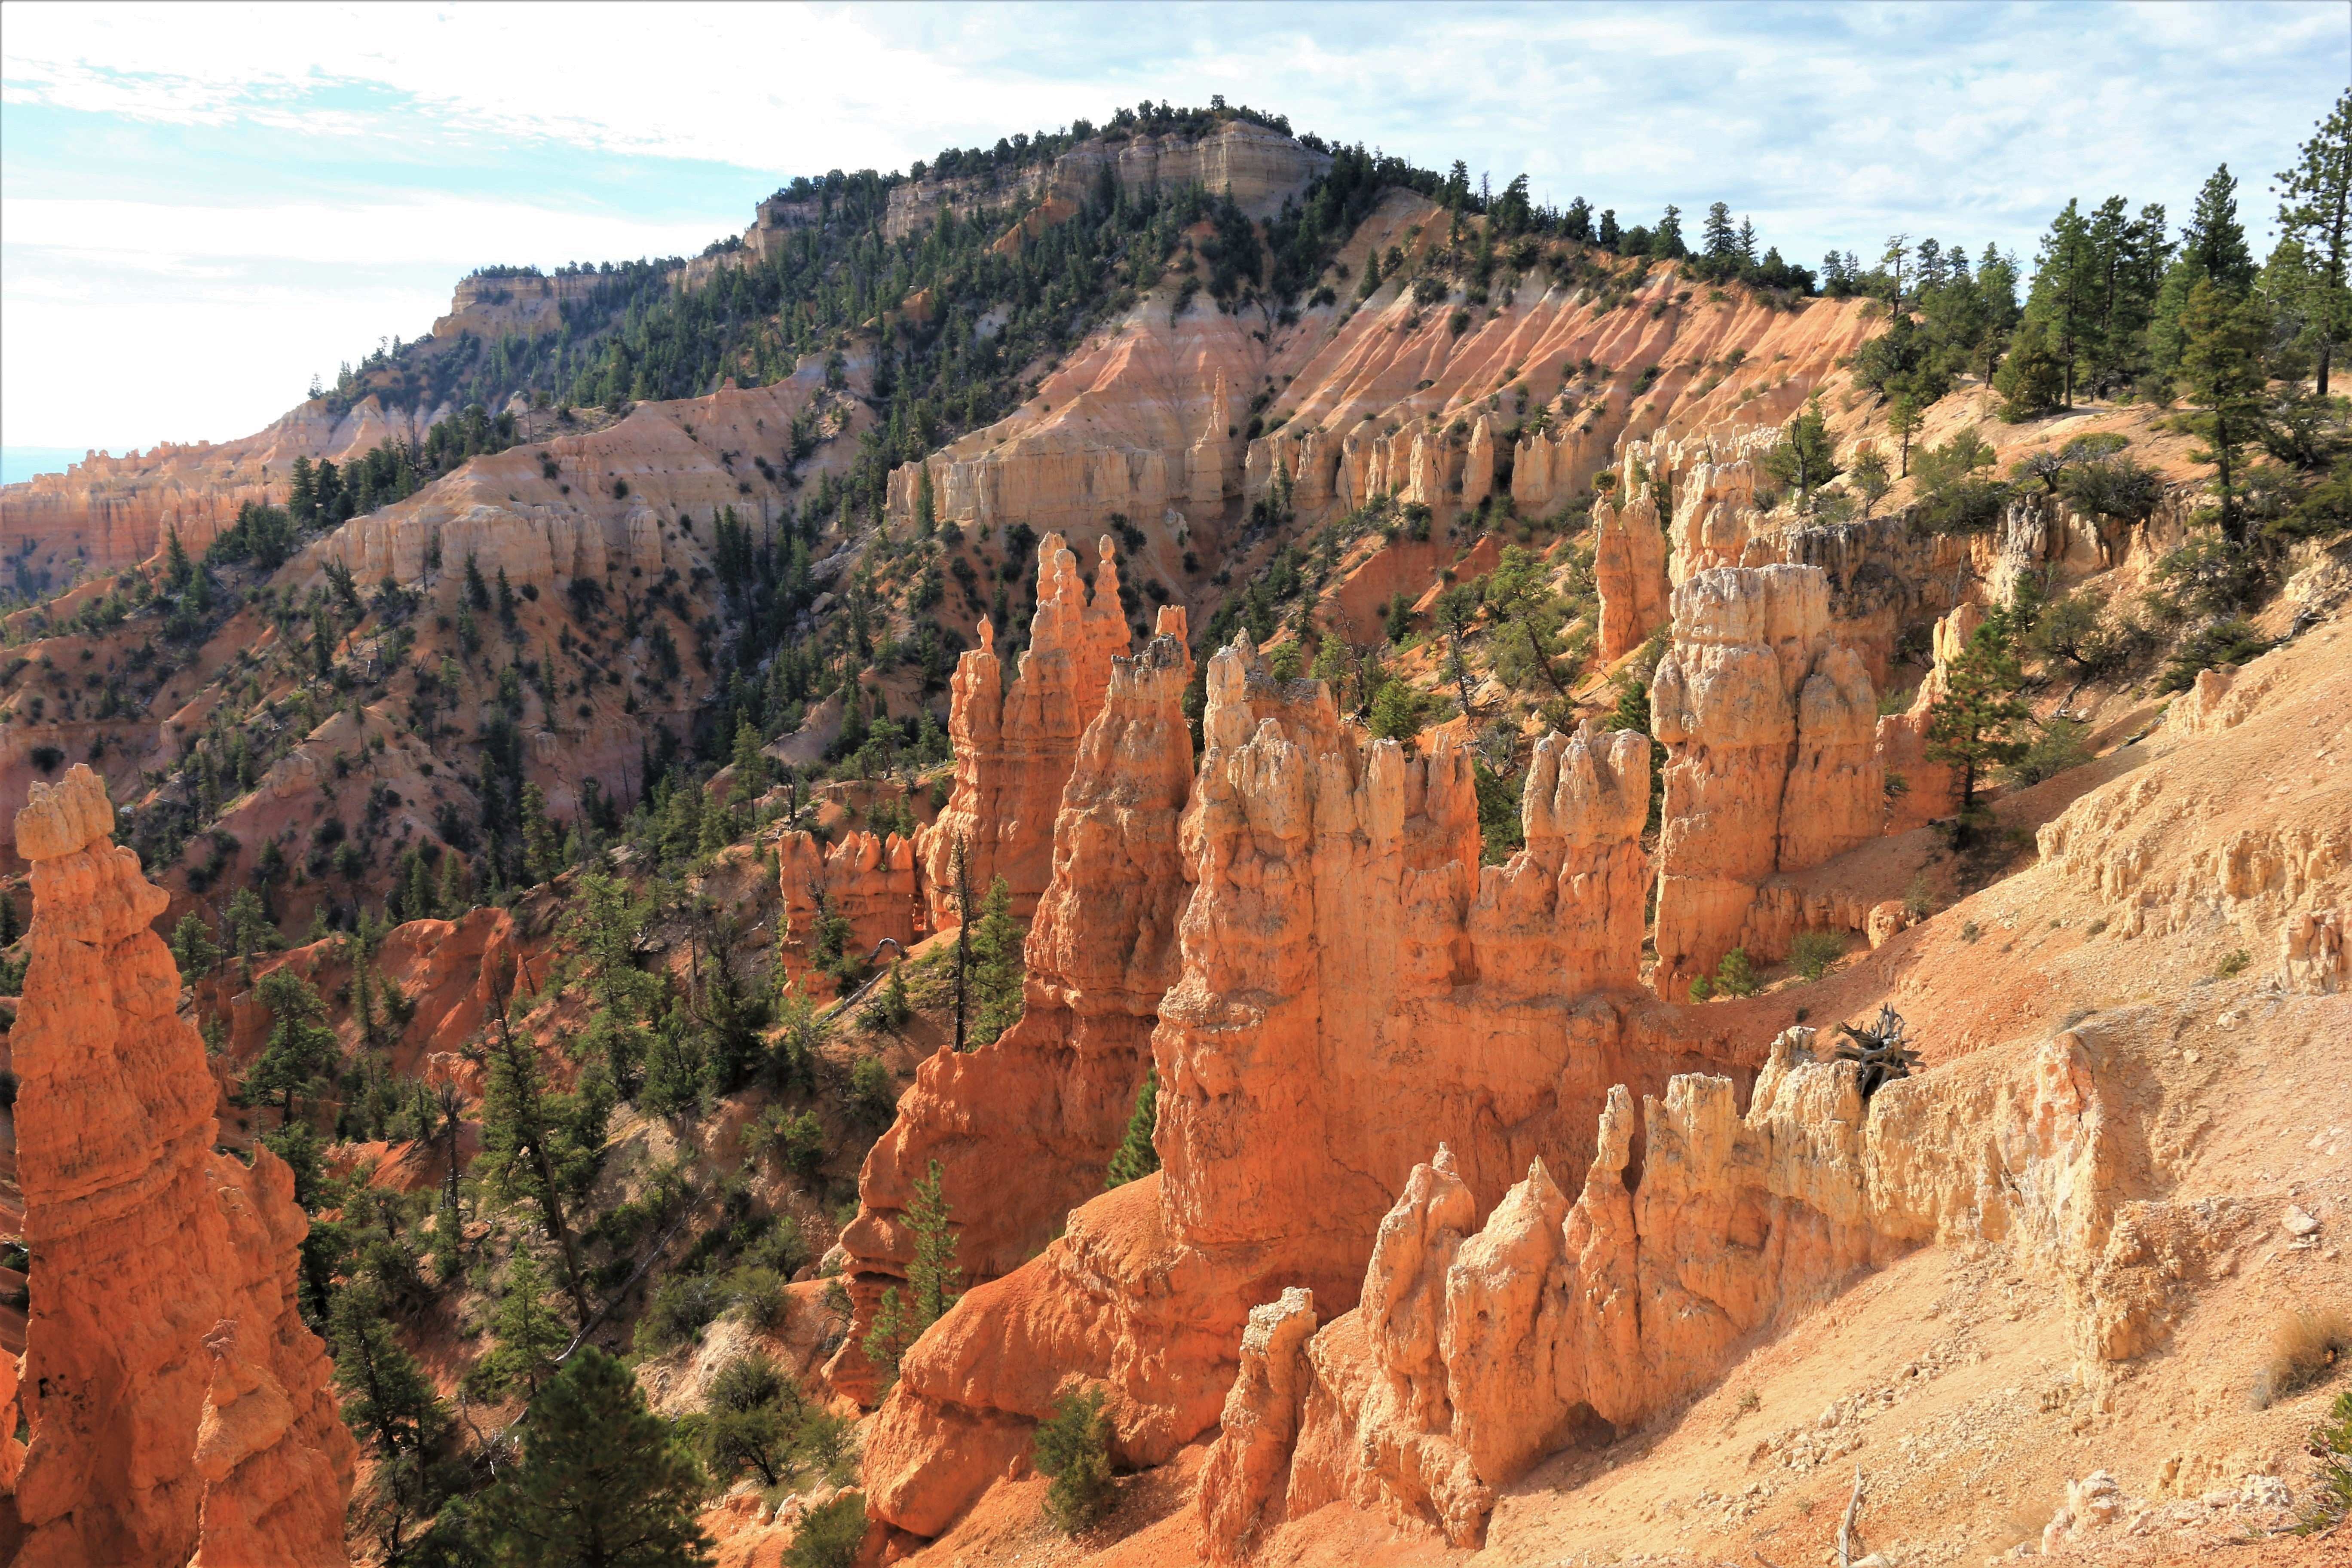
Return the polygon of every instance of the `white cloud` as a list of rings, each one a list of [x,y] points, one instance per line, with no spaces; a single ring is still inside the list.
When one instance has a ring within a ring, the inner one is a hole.
[[[11,442],[78,442],[89,418],[138,416],[157,435],[234,435],[278,411],[310,372],[394,331],[422,331],[455,276],[479,263],[684,253],[742,225],[769,176],[908,162],[1150,98],[1199,103],[1213,93],[1288,114],[1296,125],[1442,166],[1457,156],[1498,184],[1524,169],[1540,199],[1584,195],[1632,223],[1723,198],[1790,257],[1810,261],[1831,245],[1864,251],[1895,230],[2021,249],[2069,195],[2166,201],[2178,221],[2210,165],[2226,159],[2245,183],[2241,215],[2259,234],[2270,213],[2263,187],[2352,70],[2340,4],[2261,6],[10,6],[0,46],[0,114],[41,105],[186,131],[190,148],[224,127],[301,139],[303,174],[318,186],[320,149],[427,188],[415,202],[390,202],[354,172],[347,198],[287,205],[238,164],[179,205],[128,202],[127,171],[92,155],[82,169],[8,167],[45,199],[0,198],[7,247],[5,415]],[[619,159],[693,159],[756,171],[721,211],[652,225],[592,207]],[[241,345],[184,382],[140,355],[163,302],[192,314],[200,342]],[[513,146],[505,202],[479,152]]]

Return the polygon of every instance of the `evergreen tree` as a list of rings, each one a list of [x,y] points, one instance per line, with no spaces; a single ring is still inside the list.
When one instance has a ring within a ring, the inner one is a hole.
[[[358,1502],[354,1520],[375,1528],[388,1563],[402,1559],[410,1525],[432,1513],[440,1499],[429,1456],[446,1426],[447,1415],[429,1379],[393,1333],[383,1298],[374,1284],[362,1280],[347,1284],[335,1295],[327,1335],[334,1355],[334,1374],[342,1417],[375,1461],[367,1491]]]
[[[1108,1163],[1105,1184],[1106,1190],[1137,1180],[1161,1168],[1152,1139],[1156,1127],[1157,1068],[1150,1068],[1138,1092],[1135,1106],[1121,1142]]]
[[[245,1091],[248,1097],[278,1096],[282,1124],[290,1122],[295,1094],[313,1085],[331,1068],[340,1056],[335,1035],[324,1025],[325,1006],[316,989],[289,968],[279,968],[264,976],[257,989],[260,1002],[272,1017],[272,1026],[262,1050],[245,1078]]]
[[[563,1284],[574,1310],[574,1326],[584,1327],[593,1315],[575,1240],[562,1202],[569,1166],[590,1158],[582,1142],[556,1112],[572,1108],[545,1091],[542,1069],[532,1047],[505,1026],[502,996],[494,1028],[488,1095],[484,1099],[481,1169],[492,1190],[505,1196],[527,1198],[539,1211],[543,1229],[559,1248],[563,1267]],[[602,1115],[594,1115],[593,1131],[601,1135]]]
[[[469,1384],[478,1395],[495,1400],[518,1383],[535,1398],[542,1383],[557,1370],[556,1357],[572,1337],[548,1306],[546,1282],[537,1262],[528,1250],[518,1247],[509,1267],[507,1279],[488,1326],[497,1342],[469,1373]]]
[[[1818,393],[1788,425],[1784,439],[1767,453],[1765,463],[1767,470],[1798,491],[1801,508],[1809,510],[1813,491],[1837,477],[1841,470],[1834,459],[1834,443],[1828,431]]]
[[[533,1402],[523,1432],[522,1458],[483,1497],[480,1531],[504,1568],[689,1568],[710,1562],[711,1543],[695,1521],[705,1483],[698,1466],[666,1422],[649,1410],[633,1375],[615,1359],[591,1344],[583,1344]]]
[[[2181,320],[2186,340],[2180,374],[2190,401],[2199,410],[2189,423],[2207,443],[2196,458],[2215,467],[2221,532],[2231,547],[2243,548],[2247,532],[2242,502],[2243,478],[2238,454],[2261,433],[2266,377],[2262,357],[2271,337],[2267,305],[2258,298],[2233,298],[2202,279],[2192,291]]]
[[[748,803],[765,794],[769,784],[769,760],[762,750],[762,739],[759,729],[746,717],[739,721],[734,737],[731,759],[736,797]]]
[[[1034,1463],[1038,1471],[1053,1479],[1045,1498],[1045,1510],[1050,1520],[1067,1535],[1076,1535],[1100,1518],[1115,1499],[1109,1457],[1109,1424],[1102,1410],[1103,1395],[1100,1388],[1073,1389],[1057,1398],[1048,1417],[1040,1423],[1034,1441]]]
[[[867,1361],[876,1372],[880,1390],[886,1393],[897,1382],[903,1355],[916,1336],[909,1331],[908,1316],[899,1288],[887,1286],[876,1307],[866,1336],[859,1342]]]
[[[1022,1016],[1025,931],[1011,917],[1009,886],[1001,875],[992,880],[971,931],[970,986],[972,1006],[971,1037],[976,1045],[992,1042]]]
[[[1679,207],[1668,203],[1651,241],[1650,255],[1656,259],[1675,260],[1683,258],[1689,254],[1683,237]]]
[[[222,950],[213,938],[205,921],[192,910],[184,915],[174,929],[170,945],[184,982],[190,984],[210,974],[221,957]],[[13,925],[13,904],[9,904],[6,924]],[[0,947],[14,939],[0,940]]]
[[[2077,371],[2091,346],[2097,281],[2096,259],[2089,226],[2074,200],[2070,200],[2043,236],[2025,311],[2026,322],[2040,326],[2058,365],[2061,382],[2060,405],[2072,407]]]
[[[1996,615],[1976,629],[1964,650],[1946,669],[1946,690],[1930,708],[1926,758],[1960,770],[1961,805],[1956,839],[1964,841],[1973,834],[1980,812],[1975,795],[1983,773],[1990,766],[2014,762],[2026,749],[2018,729],[2031,720],[2031,708],[2018,697],[2023,676],[2011,645],[2006,616]]]
[[[916,1181],[913,1195],[905,1212],[906,1222],[914,1237],[914,1250],[908,1272],[910,1342],[959,1301],[961,1292],[951,1288],[961,1277],[956,1262],[957,1238],[952,1227],[952,1211],[943,1194],[942,1168],[939,1161],[931,1160],[925,1178]]]
[[[2279,230],[2283,247],[2289,240],[2302,246],[2309,276],[2305,288],[2306,331],[2316,357],[2315,392],[2322,397],[2328,395],[2334,347],[2352,338],[2352,287],[2347,287],[2347,248],[2352,248],[2352,89],[2347,89],[2303,148],[2296,166],[2278,175],[2281,198]]]
[[[1718,200],[1710,205],[1703,223],[1703,254],[1708,261],[1722,262],[1737,258],[1739,253],[1740,238],[1730,221],[1727,204]]]

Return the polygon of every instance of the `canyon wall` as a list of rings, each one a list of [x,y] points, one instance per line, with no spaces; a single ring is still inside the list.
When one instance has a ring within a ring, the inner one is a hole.
[[[335,1413],[325,1351],[295,1310],[297,1250],[307,1228],[284,1163],[258,1151],[250,1168],[214,1151],[215,1090],[200,1038],[176,1014],[180,984],[171,956],[149,926],[165,899],[110,840],[113,813],[96,774],[77,765],[55,789],[38,785],[16,822],[16,845],[33,868],[32,956],[12,1046],[22,1085],[16,1110],[26,1241],[37,1258],[23,1377],[32,1433],[16,1496],[26,1565],[342,1563],[342,1517],[354,1476],[354,1443]]]
[[[1081,738],[1105,700],[1112,660],[1129,651],[1129,632],[1118,597],[1118,574],[1111,539],[1102,538],[1092,596],[1060,534],[1047,534],[1038,546],[1037,603],[1027,648],[1011,685],[1006,685],[990,622],[980,625],[980,647],[961,653],[951,681],[950,729],[956,778],[949,803],[916,839],[933,930],[959,923],[957,846],[965,847],[965,873],[975,907],[999,875],[1008,882],[1013,918],[1026,923],[1051,877],[1055,822]],[[1159,630],[1183,637],[1182,611],[1163,608]]]
[[[1181,697],[1193,671],[1179,626],[1155,637],[1135,658],[1114,658],[1101,710],[1088,724],[1061,798],[1051,845],[1053,871],[1027,939],[1024,1016],[1000,1037],[963,1054],[945,1049],[923,1062],[890,1130],[868,1154],[860,1176],[858,1216],[842,1234],[855,1316],[851,1334],[826,1372],[835,1388],[870,1399],[875,1385],[859,1345],[882,1291],[904,1278],[914,1243],[901,1218],[916,1182],[935,1160],[942,1166],[942,1189],[958,1217],[958,1262],[967,1286],[1011,1273],[1045,1247],[1070,1210],[1099,1193],[1151,1060],[1150,1042],[1160,998],[1175,977],[1177,921],[1186,889],[1176,832],[1194,772]]]
[[[1874,752],[1875,696],[1862,658],[1832,637],[1826,575],[1812,566],[1709,567],[1674,589],[1672,638],[1652,686],[1652,712],[1658,739],[1668,747],[1662,826],[1654,984],[1660,996],[1678,1001],[1733,948],[1745,947],[1755,962],[1783,956],[1794,931],[1765,887],[1776,874],[1807,869],[1877,835],[1884,814],[1883,772]]]
[[[909,1351],[869,1444],[865,1475],[874,1516],[910,1536],[934,1536],[1026,1450],[1033,1426],[1072,1378],[1104,1387],[1121,1458],[1156,1464],[1221,1418],[1250,1310],[1297,1287],[1330,1312],[1353,1306],[1381,1226],[1433,1129],[1454,1143],[1480,1209],[1492,1205],[1537,1156],[1585,1161],[1609,1087],[1623,1081],[1658,1091],[1676,1070],[1745,1071],[1738,1048],[1639,996],[1649,742],[1636,733],[1549,738],[1539,746],[1522,808],[1528,847],[1505,865],[1481,868],[1468,757],[1442,738],[1425,757],[1360,739],[1317,681],[1277,682],[1244,641],[1215,655],[1207,670],[1206,752],[1180,825],[1185,896],[1175,983],[1160,1000],[1151,1053],[1160,1085],[1157,1175],[1116,1189],[1068,1214],[1066,1235],[1006,1277],[979,1285]]]

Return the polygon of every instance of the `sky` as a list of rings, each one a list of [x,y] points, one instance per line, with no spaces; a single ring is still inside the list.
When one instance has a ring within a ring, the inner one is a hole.
[[[1790,258],[1813,265],[1831,246],[1871,255],[1895,232],[2032,255],[2034,237],[2069,196],[2165,202],[2178,222],[2217,162],[2242,178],[2242,214],[2259,240],[2276,210],[2269,184],[2352,76],[2352,10],[2338,0],[2228,5],[0,5],[0,446],[82,451],[249,434],[385,338],[423,334],[473,267],[689,254],[748,224],[754,203],[794,174],[908,163],[1149,100],[1202,104],[1213,94],[1290,117],[1294,128],[1505,181],[1525,171],[1539,201],[1584,196],[1631,223],[1724,199]]]

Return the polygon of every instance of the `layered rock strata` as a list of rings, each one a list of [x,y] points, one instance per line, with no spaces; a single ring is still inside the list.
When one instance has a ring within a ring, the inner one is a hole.
[[[176,1014],[179,981],[168,951],[149,927],[166,899],[142,877],[134,855],[110,843],[113,813],[97,776],[78,765],[56,789],[39,786],[16,823],[18,849],[34,866],[31,962],[13,1038],[19,1164],[27,1243],[41,1263],[31,1302],[24,1378],[32,1433],[16,1497],[28,1564],[342,1563],[342,1517],[353,1479],[354,1443],[335,1414],[326,1354],[296,1311],[297,1250],[307,1228],[286,1165],[263,1150],[249,1167],[214,1151],[215,1090],[200,1038]]]
[[[1814,567],[1712,568],[1686,580],[1674,591],[1673,637],[1652,687],[1656,737],[1668,747],[1660,856],[1654,983],[1660,995],[1677,1001],[1732,948],[1746,947],[1754,960],[1781,957],[1792,934],[1777,921],[1751,921],[1760,889],[1775,876],[1813,867],[1877,835],[1883,814],[1883,776],[1874,751],[1875,698],[1861,657],[1832,637],[1825,577]]]
[[[1193,668],[1181,635],[1174,629],[1156,637],[1134,658],[1114,658],[1102,709],[1088,724],[1061,799],[1052,843],[1053,871],[1027,939],[1024,1016],[998,1039],[964,1054],[946,1049],[922,1064],[889,1131],[872,1149],[860,1173],[860,1214],[842,1235],[855,1316],[853,1331],[827,1372],[836,1389],[866,1397],[874,1385],[858,1344],[882,1291],[904,1277],[914,1243],[900,1216],[932,1161],[941,1163],[943,1191],[960,1220],[958,1258],[967,1286],[1013,1272],[1054,1237],[1069,1210],[1102,1191],[1108,1163],[1122,1137],[1146,1072],[1159,1000],[1175,977],[1176,926],[1186,888],[1176,831],[1193,774],[1181,699]]]
[[[1659,1089],[1675,1070],[1738,1069],[1736,1051],[1637,998],[1649,742],[1640,735],[1552,737],[1539,748],[1522,811],[1528,847],[1505,865],[1481,868],[1468,757],[1441,738],[1427,756],[1360,739],[1317,681],[1276,682],[1246,643],[1217,653],[1207,670],[1203,762],[1180,826],[1188,896],[1179,925],[1181,966],[1153,1036],[1162,1171],[1072,1211],[1065,1236],[1012,1275],[977,1287],[909,1352],[866,1451],[870,1511],[897,1531],[934,1536],[1026,1451],[1034,1425],[1073,1377],[1104,1388],[1119,1458],[1156,1464],[1221,1419],[1250,1310],[1298,1287],[1328,1311],[1353,1306],[1381,1225],[1433,1128],[1460,1151],[1460,1178],[1485,1209],[1536,1156],[1590,1160],[1591,1131],[1612,1083]]]
[[[1798,1027],[1779,1037],[1742,1115],[1735,1084],[1717,1076],[1676,1076],[1659,1098],[1612,1090],[1580,1189],[1571,1196],[1539,1157],[1483,1223],[1447,1150],[1414,1170],[1375,1243],[1358,1307],[1312,1334],[1252,1333],[1199,1494],[1203,1556],[1236,1562],[1257,1532],[1339,1500],[1465,1548],[1480,1545],[1497,1491],[1559,1447],[1639,1425],[1710,1383],[1740,1349],[1828,1300],[1853,1275],[1927,1241],[2009,1244],[2022,1264],[2066,1279],[2084,1351],[2110,1358],[2137,1352],[2133,1308],[2147,1283],[2109,1238],[2152,1218],[2151,1205],[2123,1203],[2129,1151],[2103,1103],[2095,1046],[2076,1036],[1886,1086],[1866,1102],[1853,1065],[1812,1060],[1813,1031]],[[1275,1434],[1297,1431],[1289,1464],[1276,1458]]]
[[[1129,652],[1130,637],[1118,596],[1118,569],[1110,538],[1102,539],[1092,595],[1061,535],[1049,533],[1039,543],[1036,606],[1027,650],[1008,686],[991,625],[982,620],[979,647],[963,652],[951,679],[950,732],[955,756],[955,781],[950,800],[934,823],[918,832],[917,846],[933,930],[959,923],[956,847],[964,846],[965,871],[975,903],[999,875],[1008,882],[1014,918],[1026,922],[1051,877],[1055,822],[1081,738],[1105,700],[1112,659]],[[1163,608],[1157,629],[1182,638],[1184,623],[1181,610]]]

